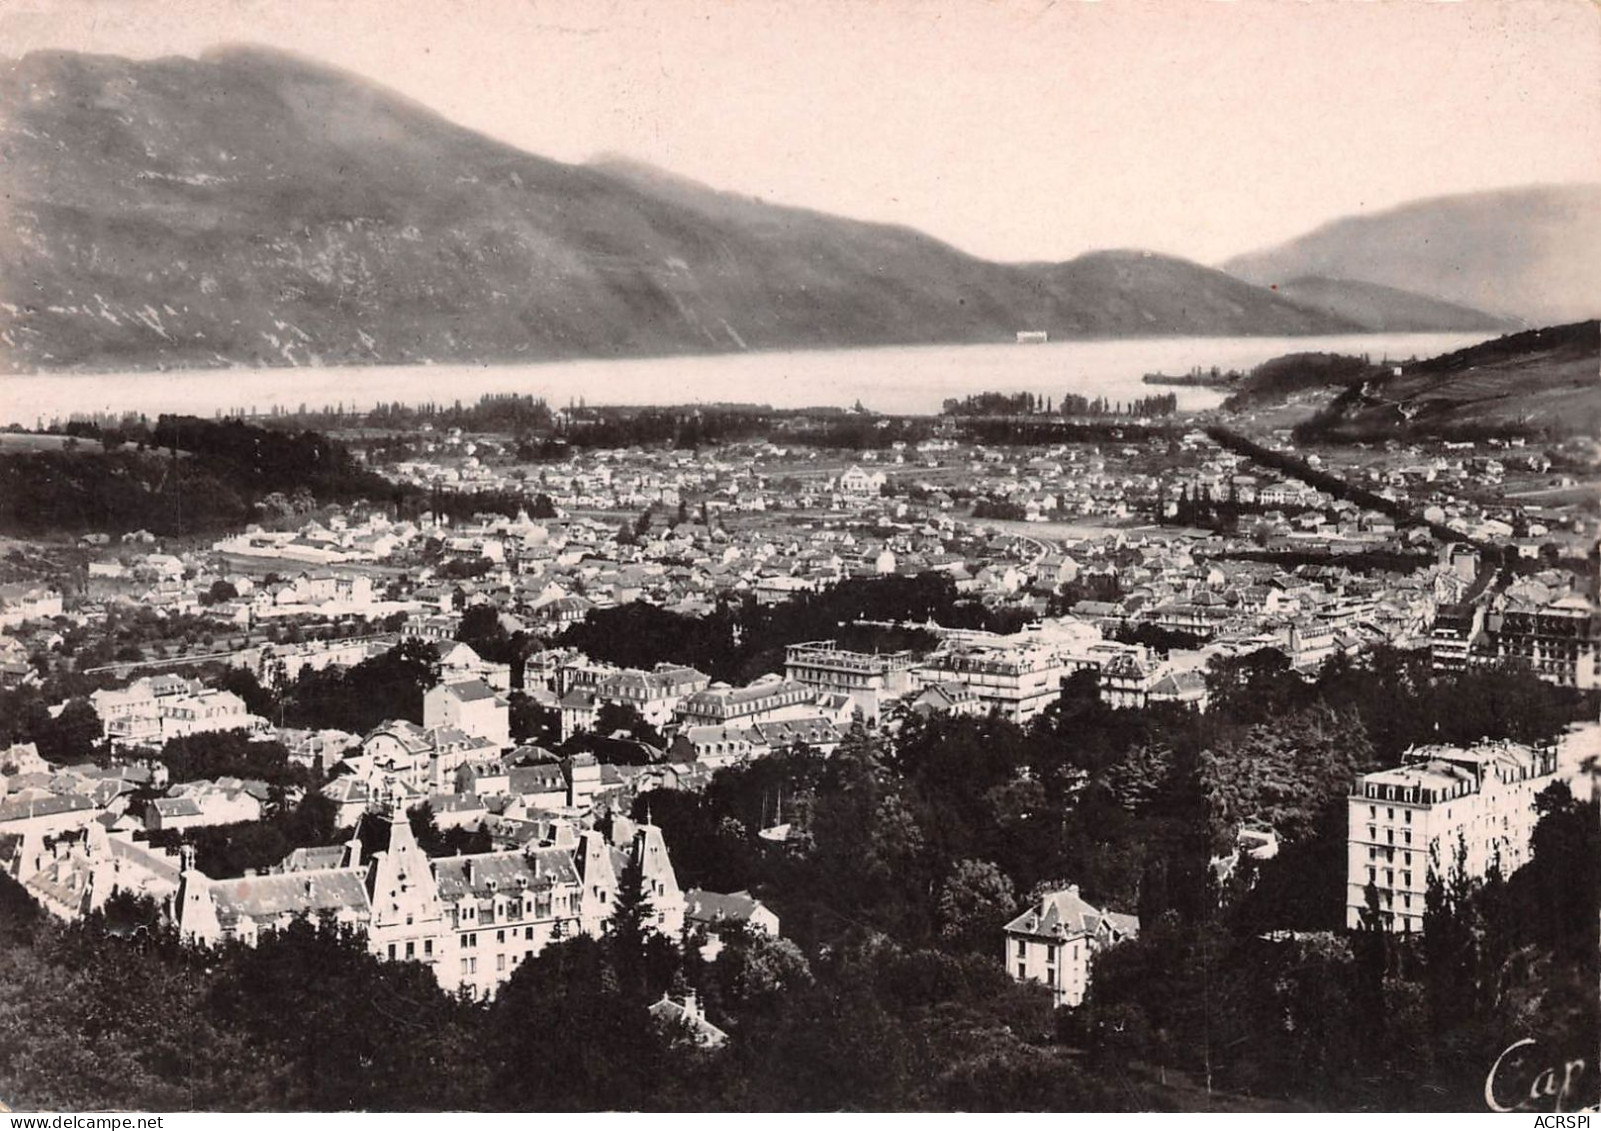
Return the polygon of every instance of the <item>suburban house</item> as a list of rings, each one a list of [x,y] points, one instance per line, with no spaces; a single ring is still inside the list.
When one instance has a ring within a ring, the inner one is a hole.
[[[509,702],[479,678],[460,682],[439,684],[424,694],[424,728],[453,727],[469,735],[480,737],[500,747],[510,746]]]
[[[658,1022],[667,1025],[684,1027],[685,1039],[702,1048],[711,1049],[721,1048],[727,1043],[728,1037],[727,1033],[707,1020],[694,993],[688,993],[682,1001],[675,1001],[665,993],[661,999],[649,1007],[649,1014]]]
[[[21,585],[0,585],[0,628],[14,628],[28,621],[49,619],[63,614],[63,599],[60,593],[44,587]]]
[[[173,788],[169,796],[155,799],[145,809],[145,825],[152,831],[173,830],[260,821],[263,811],[258,782],[256,788],[235,780],[227,782],[189,782]]]
[[[1082,899],[1077,884],[1065,889],[1045,894],[1040,903],[1004,926],[1006,970],[1017,981],[1041,982],[1051,990],[1056,1006],[1076,1007],[1083,1002],[1089,983],[1092,963],[1100,951],[1139,934],[1138,917],[1099,910]]]
[[[692,889],[685,893],[684,921],[686,929],[703,931],[708,938],[701,950],[702,958],[713,961],[723,948],[722,933],[732,928],[778,937],[780,924],[777,915],[746,891],[725,894],[698,889]]]

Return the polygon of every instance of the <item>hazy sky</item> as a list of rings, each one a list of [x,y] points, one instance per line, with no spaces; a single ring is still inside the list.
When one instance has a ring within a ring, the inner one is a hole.
[[[863,218],[908,223],[982,255],[1005,259],[1058,259],[1095,247],[1144,247],[1211,261],[1298,234],[1327,219],[1427,195],[1544,181],[1601,181],[1601,5],[1588,0],[649,0],[627,3],[526,0],[0,0],[0,54],[64,47],[136,56],[196,53],[224,41],[272,44],[339,65],[393,86],[458,121],[535,152],[571,162],[620,151],[720,187]]]

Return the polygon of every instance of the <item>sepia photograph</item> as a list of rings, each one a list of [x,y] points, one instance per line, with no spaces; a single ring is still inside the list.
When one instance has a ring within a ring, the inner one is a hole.
[[[1592,0],[0,0],[0,1117],[8,1131],[202,1131],[197,1113],[306,1113],[347,1128],[368,1113],[751,1113],[1370,1113],[1521,1113],[1539,1126],[1582,1128],[1601,1104],[1601,8]]]

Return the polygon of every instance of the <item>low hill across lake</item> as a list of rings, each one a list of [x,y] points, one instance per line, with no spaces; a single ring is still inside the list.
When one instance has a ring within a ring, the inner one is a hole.
[[[1241,411],[1280,404],[1290,397],[1311,392],[1339,392],[1377,377],[1385,371],[1368,358],[1321,352],[1307,352],[1286,355],[1271,359],[1253,369],[1232,386],[1233,391],[1222,407],[1227,411]]]
[[[1465,438],[1503,435],[1558,436],[1601,434],[1601,321],[1589,321],[1513,334],[1396,369],[1385,368],[1374,377],[1351,385],[1299,431],[1303,437],[1361,439],[1415,436],[1452,436]]]

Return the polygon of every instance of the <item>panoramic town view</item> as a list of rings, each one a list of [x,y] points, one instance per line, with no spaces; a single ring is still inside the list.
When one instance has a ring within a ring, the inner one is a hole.
[[[1172,51],[1273,50],[1287,68],[1394,25],[1481,76],[1464,98],[1500,96],[1507,44],[1557,60],[1514,124],[1482,126],[1483,169],[1403,176],[1380,205],[1329,191],[1273,229],[1242,202],[1229,233],[1109,252],[1132,226],[1046,262],[928,218],[781,194],[777,201],[619,157],[571,161],[559,144],[428,106],[426,43],[501,79],[496,38],[549,39],[554,72],[639,31],[644,11],[593,17],[491,3],[467,30],[432,40],[420,5],[401,5],[390,56],[318,51],[312,10],[265,4],[260,45],[240,45],[230,4],[196,4],[193,28],[150,36],[66,2],[9,27],[29,49],[0,63],[0,792],[0,1112],[618,1111],[1577,1112],[1601,1101],[1601,148],[1601,110],[1559,68],[1601,74],[1594,13],[1581,4],[1341,5],[1137,3],[1111,14],[1039,14],[1042,40],[1092,61],[1182,10]],[[798,57],[866,35],[895,67],[940,50],[960,94],[972,52],[1033,26],[1008,8],[832,5],[839,29],[784,4],[662,7],[664,69],[747,32],[753,58],[790,41]],[[1425,133],[1445,116],[1397,83],[1346,125],[1395,95]],[[1501,162],[1494,145],[1533,132],[1558,157]],[[795,95],[805,68],[766,79]]]

